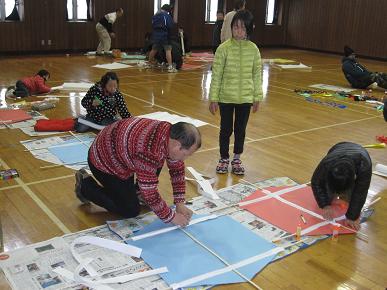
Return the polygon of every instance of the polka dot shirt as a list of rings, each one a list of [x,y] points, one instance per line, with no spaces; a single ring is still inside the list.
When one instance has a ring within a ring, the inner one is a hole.
[[[85,96],[81,102],[82,106],[87,110],[87,115],[93,119],[96,123],[100,123],[103,119],[112,119],[118,114],[123,118],[127,118],[132,117],[128,110],[124,99],[122,95],[118,90],[111,96],[105,95],[103,90],[100,84],[96,83],[95,85],[90,88]],[[99,100],[100,104],[96,106],[92,105],[94,100]]]

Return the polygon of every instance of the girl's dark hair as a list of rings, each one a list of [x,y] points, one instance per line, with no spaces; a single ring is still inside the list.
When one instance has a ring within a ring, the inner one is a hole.
[[[247,10],[243,10],[236,12],[231,22],[231,29],[237,21],[241,21],[244,25],[246,29],[247,38],[248,36],[249,38],[252,33],[254,25],[253,24],[253,16],[251,12]]]
[[[100,81],[100,84],[102,88],[105,88],[107,83],[111,80],[115,80],[117,81],[117,85],[119,85],[119,79],[116,73],[114,72],[108,72],[104,75],[103,75]]]
[[[41,69],[43,70],[39,70],[37,74],[38,75],[42,77],[42,78],[46,76],[49,76],[50,78],[50,74],[47,70]]]
[[[341,194],[346,192],[354,186],[355,178],[355,167],[354,163],[350,160],[346,159],[339,159],[331,165],[328,172],[327,179],[328,186],[333,192],[337,194]]]
[[[246,3],[246,0],[235,0],[234,3],[234,10],[238,10],[242,8]]]

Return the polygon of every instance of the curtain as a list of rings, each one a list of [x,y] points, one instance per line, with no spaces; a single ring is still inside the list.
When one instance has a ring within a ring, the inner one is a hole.
[[[90,0],[86,0],[87,8],[87,20],[92,20],[92,1]]]
[[[16,21],[20,21],[20,17],[18,12],[18,8],[19,2],[18,0],[15,0],[15,5],[12,12],[11,13],[11,14],[6,17],[5,20]]]

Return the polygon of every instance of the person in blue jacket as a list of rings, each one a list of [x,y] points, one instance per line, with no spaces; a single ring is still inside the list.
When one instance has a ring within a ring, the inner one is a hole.
[[[152,49],[149,55],[149,62],[154,64],[155,60],[155,56],[158,51],[164,48],[168,65],[168,72],[177,72],[176,68],[173,67],[172,62],[172,47],[170,41],[170,32],[173,27],[173,20],[170,14],[169,14],[171,10],[171,6],[165,3],[161,8],[152,18]]]

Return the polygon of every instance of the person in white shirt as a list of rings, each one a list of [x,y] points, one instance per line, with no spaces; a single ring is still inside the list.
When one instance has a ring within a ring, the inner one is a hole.
[[[246,5],[246,0],[235,0],[234,5],[234,10],[227,13],[225,17],[224,18],[223,25],[222,25],[220,38],[221,42],[222,43],[231,38],[232,38],[232,34],[231,25],[232,20],[237,11],[244,10]]]
[[[111,38],[115,38],[115,34],[112,28],[112,26],[117,19],[118,18],[122,16],[124,12],[122,8],[119,8],[115,10],[117,11],[104,15],[106,16],[102,17],[96,25],[96,28],[97,34],[99,38],[99,44],[97,48],[97,55],[102,55],[107,53],[110,51],[111,43]]]

